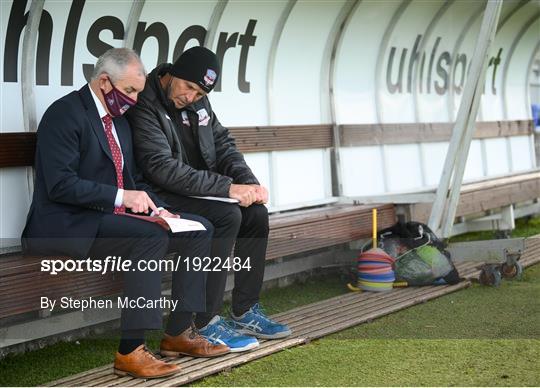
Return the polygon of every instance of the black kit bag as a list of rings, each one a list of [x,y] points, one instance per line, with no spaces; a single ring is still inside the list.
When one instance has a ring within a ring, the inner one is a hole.
[[[445,245],[428,226],[422,223],[412,221],[405,223],[398,223],[379,232],[379,247],[396,259],[394,270],[397,281],[405,281],[409,285],[456,284],[461,280],[453,263],[450,259],[450,253],[445,250]]]

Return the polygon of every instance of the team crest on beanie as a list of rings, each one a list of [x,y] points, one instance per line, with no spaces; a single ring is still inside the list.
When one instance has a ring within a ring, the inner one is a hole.
[[[198,84],[207,94],[213,89],[218,81],[221,69],[216,54],[204,47],[199,46],[195,46],[182,53],[178,59],[171,65],[168,71],[172,76],[186,80]]]
[[[208,87],[213,85],[217,77],[217,75],[215,71],[211,69],[207,69],[206,74],[204,77],[204,81],[206,86]]]

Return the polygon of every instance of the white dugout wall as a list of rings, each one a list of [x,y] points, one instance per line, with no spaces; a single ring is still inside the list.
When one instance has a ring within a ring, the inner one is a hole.
[[[37,123],[48,105],[61,96],[85,84],[97,57],[109,47],[129,46],[139,51],[148,71],[163,61],[172,62],[181,51],[194,45],[205,45],[219,54],[223,64],[222,85],[209,96],[215,111],[223,124],[229,126],[250,126],[328,124],[332,125],[451,122],[455,119],[485,5],[483,1],[295,1],[168,1],[148,0],[140,2],[83,0],[68,1],[56,0],[36,1],[0,1],[1,62],[1,132],[35,131]],[[504,1],[478,121],[527,120],[531,118],[528,84],[531,63],[540,42],[540,6],[538,1]],[[447,149],[447,142],[417,143],[407,144],[342,147],[339,173],[344,196],[364,196],[420,190],[437,185]],[[328,201],[332,197],[331,154],[329,149],[246,153],[247,161],[263,183],[271,188],[271,209],[287,208]],[[465,174],[466,181],[536,168],[532,135],[473,140]],[[31,168],[5,168],[0,170],[0,234],[5,244],[17,244],[31,199],[32,183]],[[39,15],[38,23],[28,29],[25,18]],[[25,51],[24,38],[37,43]]]

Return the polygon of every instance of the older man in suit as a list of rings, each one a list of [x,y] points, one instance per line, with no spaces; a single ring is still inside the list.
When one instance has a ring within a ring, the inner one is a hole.
[[[205,224],[206,231],[172,234],[157,224],[125,215],[131,213],[153,213],[162,217],[179,217],[163,209],[167,205],[153,195],[137,173],[132,153],[131,131],[123,113],[137,102],[138,93],[144,89],[146,72],[137,54],[129,49],[110,49],[97,60],[92,82],[54,102],[46,111],[39,125],[37,137],[35,192],[23,236],[23,246],[27,252],[46,254],[59,254],[82,258],[88,257],[99,258],[111,255],[131,260],[133,265],[124,275],[124,297],[131,299],[158,300],[161,296],[161,271],[141,271],[137,265],[140,260],[161,259],[169,252],[178,251],[185,257],[208,257],[213,229],[211,224],[203,218],[182,213],[182,217],[196,220]],[[173,273],[172,299],[177,300],[176,310],[172,311],[160,348],[170,355],[183,354],[206,357],[228,353],[228,347],[209,343],[192,328],[192,312],[205,311],[205,273],[178,271]],[[144,346],[145,330],[162,328],[162,313],[159,307],[143,308],[123,308],[121,319],[122,336],[115,360],[115,371],[119,374],[145,378],[160,377],[172,374],[179,370],[178,366],[158,360]]]

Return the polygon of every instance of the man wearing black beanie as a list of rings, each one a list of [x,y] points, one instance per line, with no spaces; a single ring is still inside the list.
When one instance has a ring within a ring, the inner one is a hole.
[[[137,105],[128,111],[127,116],[133,131],[135,156],[138,164],[156,192],[178,212],[187,211],[207,218],[215,227],[211,256],[214,260],[208,273],[206,313],[198,313],[194,322],[202,334],[215,343],[227,344],[233,353],[258,347],[257,337],[266,339],[283,338],[292,333],[287,326],[269,319],[259,305],[259,296],[263,279],[269,227],[267,210],[264,205],[268,199],[268,192],[258,181],[244,160],[228,130],[220,124],[206,95],[212,91],[220,75],[221,69],[215,53],[198,45],[187,50],[172,64],[161,64],[149,74],[145,88],[140,94]],[[220,316],[228,268],[236,272],[232,299],[231,321],[226,321]],[[198,198],[208,196],[237,200],[239,204]],[[234,258],[230,257],[234,245]]]

